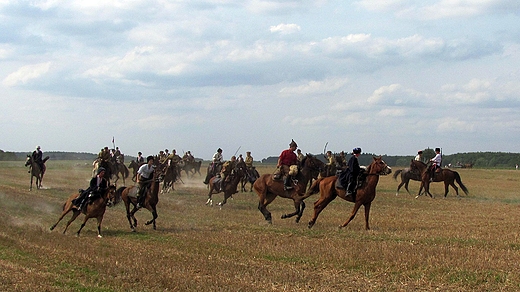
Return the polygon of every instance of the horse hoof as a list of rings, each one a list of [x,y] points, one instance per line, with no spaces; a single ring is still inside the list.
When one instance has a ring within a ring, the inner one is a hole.
[[[102,235],[98,235],[98,238],[102,238]]]
[[[283,214],[281,217],[281,219],[285,219],[288,218],[286,214]]]

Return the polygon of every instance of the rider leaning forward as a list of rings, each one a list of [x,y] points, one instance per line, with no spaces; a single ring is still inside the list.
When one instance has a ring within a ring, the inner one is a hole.
[[[147,163],[142,165],[139,169],[137,173],[137,178],[136,180],[139,185],[139,188],[137,198],[137,208],[141,208],[144,204],[144,199],[146,196],[146,192],[151,184],[153,179],[154,163],[154,157],[150,155],[147,158]]]
[[[236,157],[234,156],[232,156],[230,160],[225,162],[224,163],[221,170],[221,177],[220,186],[220,190],[223,190],[225,186],[225,185],[229,180],[231,178],[229,178],[232,171],[235,168],[236,164]]]
[[[74,200],[73,204],[77,206],[80,211],[87,200],[87,199],[91,198],[91,199],[102,196],[106,192],[108,188],[108,181],[104,178],[105,172],[105,168],[99,166],[96,176],[91,179],[89,187],[85,190],[80,193],[79,197]]]
[[[293,188],[292,184],[292,180],[289,175],[290,170],[291,166],[298,166],[298,157],[294,152],[298,147],[295,141],[293,139],[290,144],[288,149],[282,151],[279,157],[277,165],[277,169],[275,170],[274,177],[276,179],[280,179],[283,175],[284,181],[284,189],[288,190]]]

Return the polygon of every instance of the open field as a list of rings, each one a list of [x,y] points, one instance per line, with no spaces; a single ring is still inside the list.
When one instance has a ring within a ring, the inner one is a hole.
[[[79,217],[63,236],[67,216],[52,233],[48,228],[57,220],[65,199],[79,188],[86,188],[91,174],[91,162],[49,161],[42,189],[29,192],[29,175],[21,162],[0,162],[0,206],[3,212],[0,220],[0,291],[366,291],[498,291],[516,291],[520,289],[520,170],[457,169],[471,193],[457,200],[451,188],[447,199],[442,198],[443,186],[436,182],[431,189],[437,198],[421,197],[417,199],[402,190],[399,196],[394,195],[398,183],[390,176],[381,177],[376,198],[371,209],[371,231],[364,231],[363,207],[347,228],[337,229],[350,215],[352,204],[338,198],[325,209],[312,229],[307,228],[316,196],[307,199],[307,208],[299,225],[292,219],[281,220],[280,216],[293,210],[292,201],[278,197],[268,208],[273,214],[273,225],[267,225],[257,208],[257,196],[253,193],[239,193],[222,208],[205,206],[207,191],[200,176],[191,181],[183,177],[185,184],[177,183],[175,192],[159,195],[157,230],[141,225],[152,217],[145,209],[136,214],[139,221],[138,232],[131,233],[122,203],[107,210],[102,228],[103,238],[97,238],[96,221],[91,219],[78,237],[74,236],[84,216]],[[272,172],[273,167],[258,166],[260,173]],[[410,190],[417,192],[419,182],[410,182]],[[223,194],[216,194],[213,201],[220,201]]]

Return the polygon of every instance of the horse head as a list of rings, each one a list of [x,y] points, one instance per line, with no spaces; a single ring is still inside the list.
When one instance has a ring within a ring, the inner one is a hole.
[[[26,160],[25,165],[26,167],[31,165],[32,163],[32,157],[29,155],[28,154]]]
[[[427,168],[427,164],[421,161],[419,161],[412,159],[410,165],[410,170],[412,171],[416,171],[419,173],[420,173]]]
[[[316,171],[320,173],[324,172],[326,169],[325,163],[317,158],[311,154],[307,153],[305,157],[303,158],[302,163],[302,168],[307,168],[311,170],[312,171]]]
[[[370,174],[383,175],[387,175],[391,173],[392,172],[391,167],[388,166],[381,156],[377,157],[373,157],[373,161],[369,166],[367,169],[367,173]]]
[[[111,207],[117,204],[118,202],[116,198],[116,185],[110,185],[108,188],[106,195],[107,201],[106,205],[109,207]]]

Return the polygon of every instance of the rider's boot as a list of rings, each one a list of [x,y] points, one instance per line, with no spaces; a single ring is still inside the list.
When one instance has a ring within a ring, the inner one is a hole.
[[[290,190],[294,188],[292,185],[292,180],[289,175],[286,178],[285,176],[284,183],[284,189],[286,190]]]

